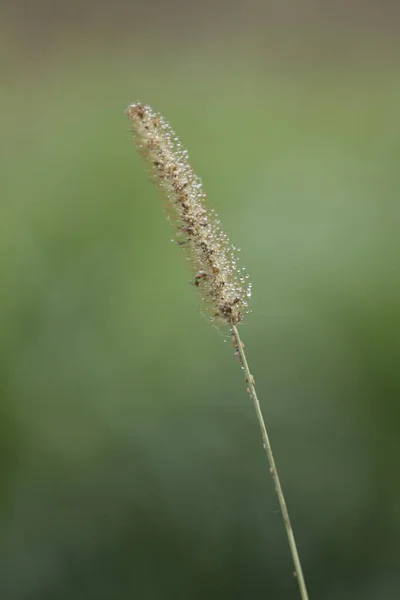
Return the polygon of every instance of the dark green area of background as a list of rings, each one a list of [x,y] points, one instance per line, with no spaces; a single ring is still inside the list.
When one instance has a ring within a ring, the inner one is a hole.
[[[282,521],[261,444],[257,423],[226,331],[214,330],[202,315],[182,253],[169,241],[173,235],[162,213],[163,200],[148,181],[129,134],[124,107],[138,99],[163,112],[181,138],[233,243],[240,247],[253,283],[252,312],[240,326],[277,457],[312,600],[394,600],[400,597],[400,485],[398,473],[400,401],[400,291],[399,252],[400,60],[393,42],[368,30],[356,39],[338,29],[327,27],[292,28],[270,29],[271,43],[262,22],[213,21],[211,7],[201,27],[179,26],[167,12],[134,25],[135,35],[119,37],[115,23],[86,31],[70,24],[64,29],[26,27],[22,17],[3,22],[0,163],[0,597],[5,600],[236,598],[298,599]]]

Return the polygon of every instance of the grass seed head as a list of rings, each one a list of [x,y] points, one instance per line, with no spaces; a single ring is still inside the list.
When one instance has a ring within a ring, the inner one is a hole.
[[[228,325],[237,324],[248,311],[248,300],[251,295],[251,284],[243,268],[238,267],[237,249],[230,244],[226,235],[222,230],[214,212],[206,207],[206,199],[201,180],[194,172],[189,162],[189,156],[170,126],[160,114],[153,111],[150,106],[139,103],[130,105],[125,111],[131,123],[138,150],[149,165],[152,178],[166,195],[169,216],[176,228],[176,241],[186,251],[194,273],[194,284],[200,292],[212,321]]]

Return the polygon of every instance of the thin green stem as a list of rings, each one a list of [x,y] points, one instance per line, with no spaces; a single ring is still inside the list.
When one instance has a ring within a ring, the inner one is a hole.
[[[264,448],[266,452],[270,468],[270,472],[273,478],[285,527],[290,548],[295,569],[295,575],[297,579],[302,600],[308,600],[308,594],[304,578],[301,564],[293,531],[291,524],[287,507],[275,462],[271,445],[255,388],[254,379],[250,372],[243,346],[236,326],[232,323],[231,328],[233,336],[234,344],[237,349],[237,355],[243,367],[248,385],[248,391],[253,402],[262,435]]]

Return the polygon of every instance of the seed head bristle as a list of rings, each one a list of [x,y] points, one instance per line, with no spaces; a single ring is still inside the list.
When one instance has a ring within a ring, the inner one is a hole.
[[[149,164],[152,178],[165,193],[169,211],[177,231],[176,242],[186,250],[194,271],[194,285],[199,289],[202,299],[206,302],[212,321],[231,325],[239,322],[248,311],[248,299],[251,295],[251,285],[248,281],[248,275],[238,265],[237,250],[230,243],[226,235],[221,229],[214,213],[206,208],[206,196],[203,190],[201,179],[194,173],[189,161],[188,153],[183,147],[171,127],[159,113],[154,112],[150,106],[139,103],[130,105],[125,111],[131,123],[138,150]]]

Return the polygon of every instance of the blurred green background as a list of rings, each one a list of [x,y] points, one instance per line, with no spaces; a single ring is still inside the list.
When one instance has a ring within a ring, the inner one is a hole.
[[[399,458],[400,378],[399,167],[400,145],[400,11],[396,2],[220,2],[52,2],[18,2],[1,5],[0,270],[0,597],[5,600],[269,598],[298,599],[287,541],[259,435],[258,425],[226,330],[218,332],[202,317],[182,253],[173,245],[158,191],[149,183],[129,133],[124,107],[140,99],[163,113],[180,136],[233,243],[238,245],[253,282],[252,311],[241,328],[278,461],[312,600],[395,599],[400,597],[400,497]]]

